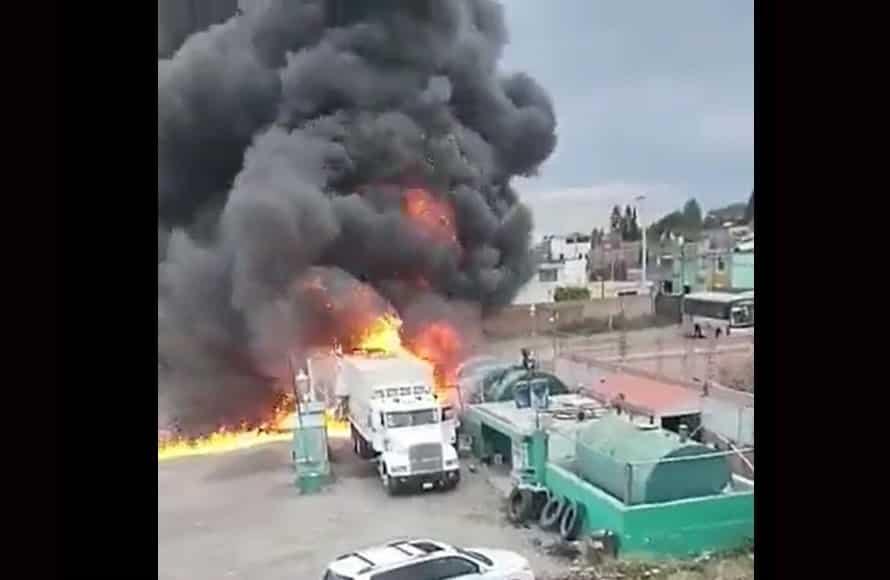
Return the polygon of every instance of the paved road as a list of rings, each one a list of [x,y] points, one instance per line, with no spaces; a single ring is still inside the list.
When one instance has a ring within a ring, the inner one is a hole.
[[[334,442],[336,483],[321,495],[299,496],[293,486],[288,444],[276,444],[227,455],[190,458],[158,464],[158,580],[285,580],[310,580],[320,578],[327,562],[348,550],[402,536],[427,536],[462,545],[500,547],[520,552],[530,559],[537,573],[552,573],[564,569],[566,565],[541,554],[529,543],[531,531],[519,530],[505,524],[500,508],[500,497],[480,473],[470,474],[465,468],[462,484],[453,492],[433,492],[412,496],[389,498],[382,489],[370,465],[354,458],[345,439]]]

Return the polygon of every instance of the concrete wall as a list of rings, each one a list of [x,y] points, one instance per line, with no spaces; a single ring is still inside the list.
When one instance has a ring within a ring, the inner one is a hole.
[[[655,296],[654,303],[655,314],[661,318],[679,323],[682,321],[682,295],[677,294],[673,295],[659,294]]]
[[[746,541],[754,539],[754,492],[738,492],[724,495],[629,507],[624,514],[623,547],[626,552],[656,556],[682,556],[692,553],[738,548],[744,546]]]
[[[702,412],[702,423],[705,428],[741,445],[754,446],[754,406],[741,406],[732,402],[712,396],[701,398]]]
[[[505,308],[498,313],[487,318],[483,323],[483,329],[487,335],[497,337],[511,337],[571,328],[587,323],[607,325],[610,317],[615,318],[623,315],[625,320],[630,321],[638,320],[654,314],[653,297],[640,295],[584,301],[577,301],[543,304],[537,305],[534,318],[530,314],[529,307],[525,305],[514,305]],[[550,319],[553,313],[559,313],[555,322],[551,323]]]
[[[548,463],[545,472],[545,485],[555,494],[585,505],[582,533],[586,535],[596,530],[605,529],[613,531],[620,537],[619,553],[637,556],[686,556],[692,553],[742,547],[746,541],[754,539],[754,491],[726,493],[722,495],[635,506],[627,506],[582,479],[567,469]]]

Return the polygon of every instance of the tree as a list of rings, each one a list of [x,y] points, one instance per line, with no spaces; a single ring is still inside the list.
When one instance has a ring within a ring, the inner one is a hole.
[[[701,230],[703,224],[701,208],[695,198],[691,198],[684,206],[683,211],[683,219],[684,225],[688,232],[697,232]]]
[[[744,217],[745,223],[751,223],[754,218],[754,191],[753,189],[745,210]]]
[[[582,300],[590,300],[590,290],[586,287],[569,287],[557,287],[554,293],[554,301],[556,302]]]
[[[622,225],[623,221],[620,208],[617,204],[613,208],[612,213],[610,219],[610,231],[614,233],[622,231]]]
[[[630,205],[626,205],[624,215],[622,219],[622,241],[631,241],[633,234],[633,218],[632,209]]]

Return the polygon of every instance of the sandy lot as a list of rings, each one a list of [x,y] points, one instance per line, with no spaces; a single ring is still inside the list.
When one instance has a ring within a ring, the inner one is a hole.
[[[158,578],[165,580],[223,580],[228,578],[250,580],[319,580],[327,563],[341,553],[401,536],[426,536],[465,546],[489,546],[515,550],[528,557],[539,574],[563,571],[567,566],[540,553],[529,541],[534,531],[516,529],[505,522],[500,507],[500,496],[480,473],[472,474],[464,467],[462,484],[453,492],[432,492],[389,499],[376,478],[372,466],[353,457],[348,440],[333,441],[336,483],[319,495],[300,496],[293,485],[288,444],[275,444],[225,455],[180,459],[158,464]]]

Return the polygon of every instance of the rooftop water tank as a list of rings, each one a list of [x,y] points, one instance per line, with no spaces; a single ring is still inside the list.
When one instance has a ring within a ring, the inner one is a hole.
[[[694,460],[664,462],[665,459],[713,455],[713,450],[692,440],[653,426],[640,426],[620,417],[610,415],[590,422],[589,426],[579,432],[576,444],[576,470],[581,477],[615,497],[626,501],[627,463],[651,462],[634,464],[632,471],[630,504],[655,503],[722,493],[731,480],[731,472],[726,456],[706,457]]]

